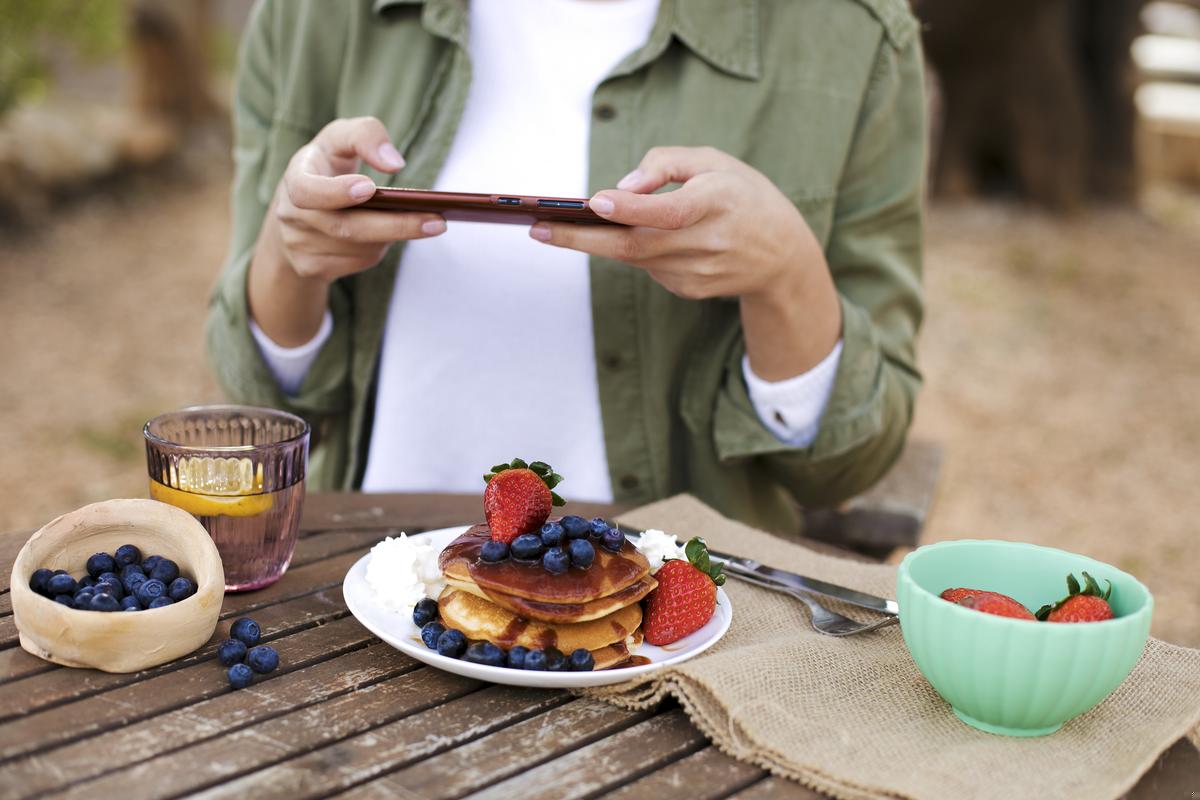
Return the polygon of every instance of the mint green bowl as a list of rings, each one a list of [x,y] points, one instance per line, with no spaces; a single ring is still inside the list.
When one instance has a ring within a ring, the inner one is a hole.
[[[961,720],[986,732],[1014,736],[1039,736],[1054,732],[1066,721],[1093,708],[1117,688],[1139,660],[1148,637],[1154,600],[1144,585],[1129,574],[1094,559],[1056,549],[1020,543],[986,540],[959,540],[923,546],[903,558],[896,581],[902,636],[918,668]],[[938,594],[950,587],[964,587],[1003,592],[1033,611],[1066,595],[1066,574],[1087,571],[1101,583],[1112,581],[1113,620],[1091,623],[1050,623],[1007,618],[975,611],[941,599]]]

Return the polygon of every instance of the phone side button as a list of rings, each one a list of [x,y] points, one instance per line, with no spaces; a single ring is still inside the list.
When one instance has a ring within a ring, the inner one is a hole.
[[[497,197],[497,203],[501,205],[514,206],[520,206],[521,202],[519,198],[511,197]]]

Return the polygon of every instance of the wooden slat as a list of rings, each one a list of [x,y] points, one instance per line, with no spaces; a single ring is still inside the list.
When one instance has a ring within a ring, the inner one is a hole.
[[[154,800],[194,791],[279,762],[474,692],[483,684],[435,669],[422,668],[314,705],[291,712],[180,750],[156,757],[72,787],[70,795],[94,797],[119,797],[123,800]],[[376,645],[361,653],[374,653],[387,645]],[[173,776],[168,784],[159,779],[164,773]],[[191,713],[193,707],[181,711]]]
[[[57,667],[51,671],[26,680],[0,686],[0,721],[72,700],[76,700],[118,687],[140,683],[150,678],[207,660],[214,656],[219,643],[228,637],[229,623],[221,623],[206,645],[186,657],[139,673],[121,674]],[[333,588],[257,610],[253,616],[260,625],[266,642],[348,615],[340,589]]]
[[[644,797],[659,800],[705,800],[723,798],[764,778],[768,774],[761,768],[735,760],[711,745],[697,752],[654,770],[649,774],[616,790],[604,793],[606,800],[639,800]]]
[[[8,591],[10,582],[12,566],[20,549],[32,534],[33,530],[17,530],[19,531],[0,532],[0,590]]]
[[[127,686],[25,716],[0,725],[0,761],[72,741],[159,714],[230,691],[224,671],[211,662],[202,662]],[[345,618],[280,639],[276,645],[281,657],[280,672],[267,677],[275,681],[278,676],[364,646],[372,639],[371,635],[352,618]],[[19,684],[8,684],[7,689]]]
[[[0,684],[56,669],[57,665],[45,661],[30,654],[18,647],[0,650]]]
[[[384,538],[384,533],[377,530],[346,530],[344,531],[316,532],[299,540],[289,570],[349,551],[357,551],[361,557],[376,543]]]
[[[6,592],[0,595],[0,616],[6,616],[12,614],[11,593]]]
[[[651,718],[639,724],[533,768],[524,770],[504,781],[470,795],[471,800],[505,800],[519,796],[524,800],[578,800],[595,796],[611,788],[703,747],[707,742],[679,708]]]
[[[771,776],[731,796],[737,800],[821,800],[824,796],[795,782]]]
[[[339,695],[418,668],[419,663],[386,645],[378,644],[279,677],[256,683],[251,689],[230,692],[108,732],[103,737],[104,759],[96,758],[96,738],[90,738],[9,763],[3,768],[22,798],[42,797],[50,790],[113,770],[117,770],[178,749]],[[223,673],[218,664],[211,664],[213,673]],[[174,760],[177,769],[190,759]]]
[[[458,699],[416,715],[367,732],[212,788],[192,797],[267,800],[274,798],[293,800],[325,796],[391,769],[408,765],[439,753],[451,758],[442,768],[449,769],[467,747],[451,750],[455,746],[486,736],[485,742],[508,736],[530,736],[528,723],[544,720],[570,699],[563,692],[494,686]],[[540,741],[527,741],[528,748],[534,748]],[[563,736],[569,733],[555,727]],[[465,752],[461,763],[467,764]],[[418,767],[431,762],[423,760]]]

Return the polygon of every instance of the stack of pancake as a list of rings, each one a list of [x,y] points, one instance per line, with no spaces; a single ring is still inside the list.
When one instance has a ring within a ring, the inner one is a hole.
[[[489,641],[506,650],[518,645],[537,650],[554,647],[566,654],[582,647],[592,652],[596,670],[616,666],[630,660],[631,650],[641,643],[641,600],[658,585],[644,556],[627,541],[617,553],[597,546],[595,561],[586,569],[571,567],[561,574],[550,574],[538,561],[524,562],[510,558],[494,564],[480,560],[480,549],[491,536],[489,526],[482,524],[470,528],[442,551],[438,561],[447,585],[438,600],[442,622],[448,627],[460,630],[469,640]]]

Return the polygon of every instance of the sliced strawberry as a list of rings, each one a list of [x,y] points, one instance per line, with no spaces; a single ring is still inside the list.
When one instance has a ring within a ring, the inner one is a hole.
[[[563,479],[547,464],[538,460],[529,464],[516,457],[508,464],[497,465],[483,478],[487,484],[483,498],[485,514],[493,540],[509,543],[519,535],[537,530],[547,519],[553,506],[564,505],[564,500],[551,490]]]
[[[1106,581],[1108,588],[1102,591],[1097,581],[1084,570],[1083,574],[1085,585],[1081,588],[1073,574],[1067,575],[1068,596],[1053,605],[1043,606],[1037,613],[1037,618],[1044,621],[1068,623],[1083,622],[1094,622],[1112,619],[1115,615],[1108,601],[1112,591],[1111,581]]]
[[[958,601],[958,605],[986,613],[1006,617],[1036,621],[1035,616],[1024,606],[1012,598],[999,593],[989,592],[980,592],[967,595]]]
[[[695,537],[684,546],[688,561],[676,559],[666,561],[655,575],[658,585],[646,598],[643,620],[644,640],[653,645],[665,645],[677,641],[703,627],[713,615],[716,605],[716,587],[726,582],[720,566],[712,564],[702,538]]]

